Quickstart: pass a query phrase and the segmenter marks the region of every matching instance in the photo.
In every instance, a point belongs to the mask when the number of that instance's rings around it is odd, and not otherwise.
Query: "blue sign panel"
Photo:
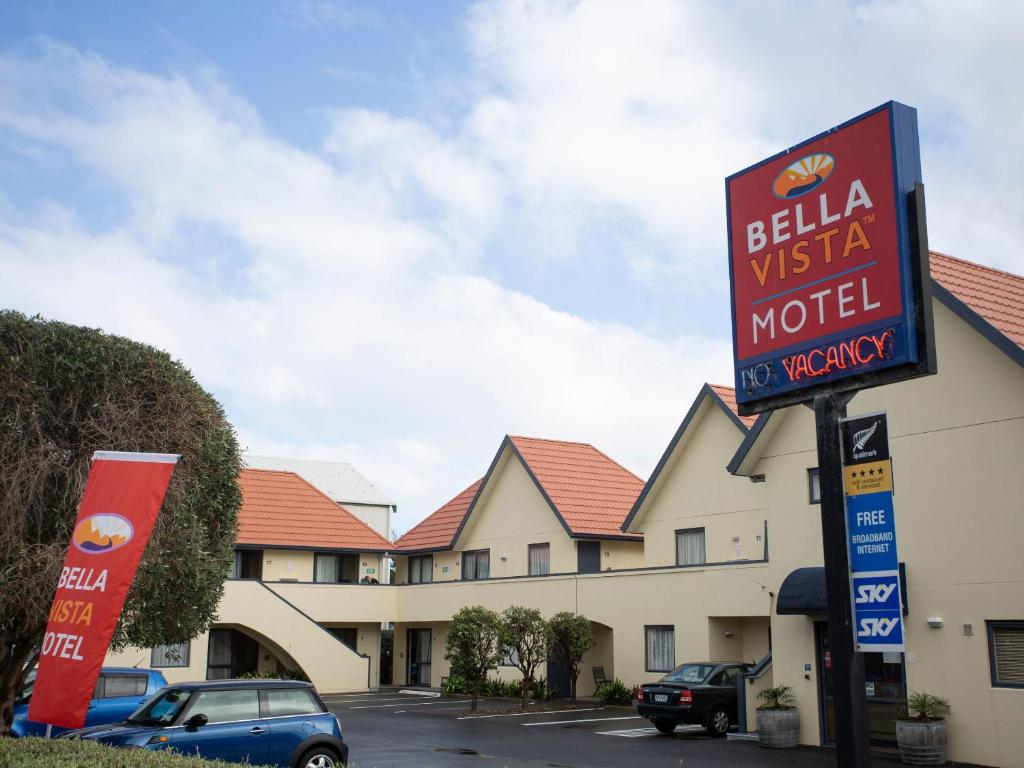
[[[886,651],[903,650],[903,627],[899,577],[898,572],[871,574],[853,574],[853,586],[856,642],[860,651]]]
[[[855,573],[889,571],[896,571],[898,566],[892,496],[891,492],[879,492],[846,497],[850,568]]]

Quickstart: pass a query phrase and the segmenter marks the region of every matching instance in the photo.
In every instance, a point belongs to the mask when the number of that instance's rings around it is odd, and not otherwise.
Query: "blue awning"
[[[794,570],[785,579],[780,588],[776,603],[776,614],[781,615],[824,615],[827,610],[827,603],[824,567],[807,567]]]

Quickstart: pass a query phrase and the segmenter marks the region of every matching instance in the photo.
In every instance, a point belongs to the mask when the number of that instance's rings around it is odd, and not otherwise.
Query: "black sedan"
[[[682,664],[656,683],[642,685],[638,693],[637,706],[639,715],[650,720],[661,733],[670,734],[679,723],[703,725],[713,737],[724,736],[730,727],[737,722],[737,678],[740,672],[746,670],[751,665],[738,662],[700,662]]]

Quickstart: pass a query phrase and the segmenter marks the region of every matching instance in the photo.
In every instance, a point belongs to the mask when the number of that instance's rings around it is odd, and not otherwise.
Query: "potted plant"
[[[946,719],[950,712],[949,699],[922,692],[911,692],[904,711],[897,720],[896,727],[897,741],[902,762],[912,765],[945,765],[948,736]]]
[[[795,700],[791,686],[779,685],[758,692],[758,699],[763,703],[757,707],[756,715],[757,729],[760,746],[768,748],[789,748],[799,746],[799,712],[793,704]]]

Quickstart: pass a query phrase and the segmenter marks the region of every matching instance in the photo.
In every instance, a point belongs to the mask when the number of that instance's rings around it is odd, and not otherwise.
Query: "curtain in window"
[[[338,582],[338,557],[335,555],[318,555],[316,558],[315,582]]]
[[[705,563],[705,530],[701,528],[687,531],[681,531],[676,534],[676,557],[678,565],[693,565]]]
[[[485,579],[489,578],[489,551],[485,550],[476,553],[476,579]]]
[[[428,583],[432,582],[432,556],[422,556],[418,557],[411,557],[409,560],[409,569],[410,583]]]
[[[550,545],[546,544],[530,545],[528,550],[529,558],[529,575],[546,575],[550,573]]]
[[[675,667],[674,650],[674,627],[647,627],[646,632],[646,648],[648,669],[652,671],[670,671]]]
[[[159,645],[152,648],[151,666],[155,667],[187,667],[189,663],[189,642],[167,645]]]
[[[480,551],[465,552],[462,557],[463,569],[463,578],[467,580],[485,579],[489,577],[489,550],[478,550]]]

